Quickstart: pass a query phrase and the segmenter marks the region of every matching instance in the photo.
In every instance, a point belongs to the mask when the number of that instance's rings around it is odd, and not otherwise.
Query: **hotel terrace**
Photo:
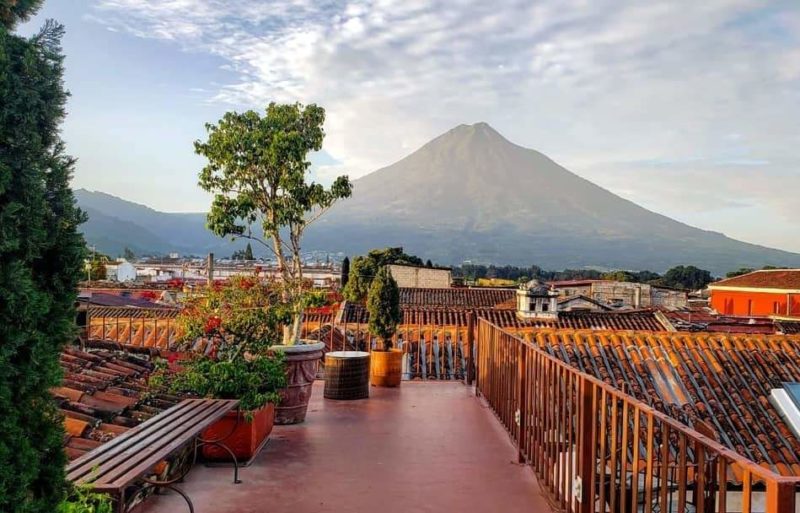
[[[800,382],[800,337],[792,335],[678,330],[677,316],[653,309],[617,311],[559,311],[557,294],[535,283],[526,289],[401,289],[403,320],[394,342],[405,350],[404,372],[407,380],[400,389],[373,389],[370,400],[347,403],[324,401],[317,383],[306,424],[277,427],[261,456],[241,473],[242,485],[231,484],[227,468],[197,468],[181,488],[193,498],[197,511],[397,511],[418,510],[447,511],[714,512],[800,512],[800,437],[800,397],[792,383]],[[150,306],[135,296],[127,307],[98,293],[84,308],[86,316],[85,350],[69,349],[63,353],[64,385],[54,390],[67,419],[66,453],[73,459],[169,408],[181,398],[149,394],[147,384],[153,354],[169,357],[179,350],[205,351],[202,340],[190,348],[180,347],[176,308]],[[369,317],[363,305],[344,302],[306,314],[304,335],[325,342],[328,350],[371,349],[365,326]],[[171,493],[147,498],[142,511],[165,512],[185,508],[180,497]],[[299,478],[315,483],[303,498],[288,494]]]

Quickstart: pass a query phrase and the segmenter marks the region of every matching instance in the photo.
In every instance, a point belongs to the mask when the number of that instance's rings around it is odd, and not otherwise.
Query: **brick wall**
[[[441,269],[396,265],[390,265],[390,270],[399,287],[412,288],[450,288],[452,280],[451,271],[448,269]]]

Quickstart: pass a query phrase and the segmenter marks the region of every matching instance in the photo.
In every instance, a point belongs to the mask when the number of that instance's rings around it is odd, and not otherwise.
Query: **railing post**
[[[518,343],[519,348],[518,367],[518,409],[519,413],[518,436],[517,444],[518,448],[518,463],[527,463],[526,444],[525,436],[526,438],[527,400],[527,381],[526,377],[527,361],[527,345],[522,342]]]
[[[782,513],[795,511],[795,482],[789,479],[783,480],[779,480],[767,479],[766,502],[766,513]]]
[[[467,378],[467,385],[470,386],[473,384],[475,376],[475,362],[473,357],[474,351],[474,344],[476,343],[474,334],[475,330],[475,317],[474,312],[471,311],[467,313]]]
[[[579,474],[581,481],[581,500],[578,506],[579,513],[592,513],[594,509],[594,489],[593,476],[596,468],[595,453],[596,449],[594,432],[596,428],[594,406],[594,384],[585,379],[580,380],[580,408],[579,417],[580,433],[578,438],[581,444],[578,455]]]

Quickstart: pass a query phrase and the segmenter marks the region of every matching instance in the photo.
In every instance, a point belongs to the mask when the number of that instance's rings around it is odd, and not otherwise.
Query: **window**
[[[545,302],[543,302],[542,305],[542,311],[545,312],[549,311],[549,303]]]

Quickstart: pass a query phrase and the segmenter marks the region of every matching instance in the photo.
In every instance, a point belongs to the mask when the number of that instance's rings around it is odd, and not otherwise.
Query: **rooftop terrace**
[[[372,388],[369,400],[340,402],[322,399],[322,382],[316,382],[306,423],[294,426],[276,426],[270,441],[252,465],[241,472],[242,484],[232,485],[230,468],[197,467],[181,488],[191,496],[197,513],[258,512],[282,513],[367,512],[395,513],[420,512],[544,512],[552,510],[541,493],[530,467],[517,465],[517,452],[506,433],[489,409],[475,398],[471,389],[458,382],[410,382],[397,389]],[[187,510],[184,501],[174,493],[152,497],[143,504],[143,513],[164,513]]]

